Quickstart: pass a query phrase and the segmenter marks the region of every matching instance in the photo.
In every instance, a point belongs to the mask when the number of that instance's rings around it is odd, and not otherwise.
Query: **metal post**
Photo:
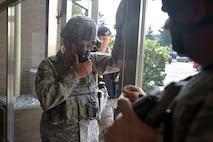
[[[14,19],[15,15],[15,8],[13,7],[9,7],[8,10],[8,68],[7,89],[7,138],[9,142],[13,142],[14,140],[14,61],[14,27],[15,23]]]
[[[15,6],[15,17],[16,15],[15,22],[15,38],[14,36],[15,43],[14,47],[15,53],[14,57],[15,59],[15,78],[14,80],[16,85],[14,86],[15,88],[14,96],[18,97],[19,95],[20,97],[20,86],[21,78],[20,80],[21,76],[21,3],[20,3],[16,5]]]
[[[145,36],[146,32],[145,29],[146,25],[145,27],[146,22],[145,24],[146,18],[146,12],[147,0],[143,0],[141,3],[140,18],[139,22],[139,27],[138,32],[139,30],[138,37],[138,43],[137,58],[136,73],[135,78],[136,76],[135,84],[136,86],[141,87],[142,87],[143,83],[143,79],[144,65],[144,52]]]
[[[140,60],[140,64],[143,60],[143,58],[138,58],[143,54],[141,54],[143,51],[144,27],[145,26],[141,24],[144,23],[143,18],[143,4],[144,4],[142,0],[128,0],[127,3],[126,19],[123,27],[123,31],[122,36],[123,42],[121,43],[124,48],[123,63],[123,64],[120,71],[120,93],[123,86],[130,84],[136,84],[137,81],[139,77],[140,76],[134,73],[138,73],[137,69],[139,68],[136,66],[142,66],[136,63]]]
[[[99,4],[99,0],[92,0],[92,7],[91,11],[92,9],[91,14],[91,18],[94,19],[95,22],[98,23],[98,18]]]

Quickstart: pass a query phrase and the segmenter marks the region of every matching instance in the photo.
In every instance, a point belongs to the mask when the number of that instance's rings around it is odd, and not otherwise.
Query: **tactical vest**
[[[89,92],[89,93],[73,95],[63,102],[57,106],[49,110],[45,111],[43,117],[49,122],[53,125],[57,125],[63,123],[67,124],[71,124],[76,123],[83,119],[83,120],[94,119],[100,119],[101,115],[100,115],[103,110],[104,110],[106,103],[106,98],[109,96],[103,96],[102,98],[98,98],[100,97],[98,94],[98,89],[97,91]],[[67,71],[64,66],[64,60],[59,58],[56,56],[52,56],[48,58],[47,57],[47,61],[52,63],[52,70],[56,72],[55,75],[56,81],[60,81],[63,74]],[[81,81],[82,80],[78,81],[81,82]]]

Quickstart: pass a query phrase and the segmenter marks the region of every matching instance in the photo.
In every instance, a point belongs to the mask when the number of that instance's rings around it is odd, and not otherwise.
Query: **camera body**
[[[158,128],[163,120],[166,113],[166,110],[169,108],[172,101],[178,94],[180,91],[183,85],[182,83],[178,82],[179,83],[172,82],[167,86],[163,92],[162,93],[159,89],[155,89],[148,93],[147,96],[143,96],[138,99],[133,105],[133,109],[138,117],[145,123],[150,126],[154,128]]]
[[[156,127],[156,122],[150,122],[146,122],[147,118],[148,117],[151,110],[157,105],[160,95],[159,92],[160,94],[159,90],[153,90],[152,92],[148,92],[150,93],[146,96],[143,96],[136,100],[136,101],[133,105],[133,109],[137,115],[140,119],[141,120],[147,124],[148,123],[148,125],[152,127]]]
[[[98,37],[95,44],[96,49],[97,48],[100,48],[101,44],[101,41]]]

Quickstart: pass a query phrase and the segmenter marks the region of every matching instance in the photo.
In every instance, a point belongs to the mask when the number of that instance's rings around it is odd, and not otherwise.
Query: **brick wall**
[[[40,62],[45,56],[45,32],[46,20],[45,22],[46,16],[46,1],[44,0],[29,0],[27,1],[23,1],[21,4],[21,56],[21,94],[30,94],[33,90],[34,83],[35,79],[35,73],[30,72],[30,69],[36,69]]]
[[[7,75],[6,77],[7,71],[7,58],[6,60],[7,56],[7,12],[6,10],[2,12],[0,12],[0,20],[1,18],[0,23],[0,95],[6,95],[6,85],[7,83],[6,84]],[[0,3],[4,1],[5,0],[0,0]]]

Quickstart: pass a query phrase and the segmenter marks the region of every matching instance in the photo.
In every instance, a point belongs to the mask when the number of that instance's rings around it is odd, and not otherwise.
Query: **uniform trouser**
[[[99,130],[99,128],[97,120],[81,120],[80,122],[76,124],[64,125],[47,125],[41,121],[41,124],[40,129],[42,142],[98,142]],[[79,128],[80,126],[80,130]]]

